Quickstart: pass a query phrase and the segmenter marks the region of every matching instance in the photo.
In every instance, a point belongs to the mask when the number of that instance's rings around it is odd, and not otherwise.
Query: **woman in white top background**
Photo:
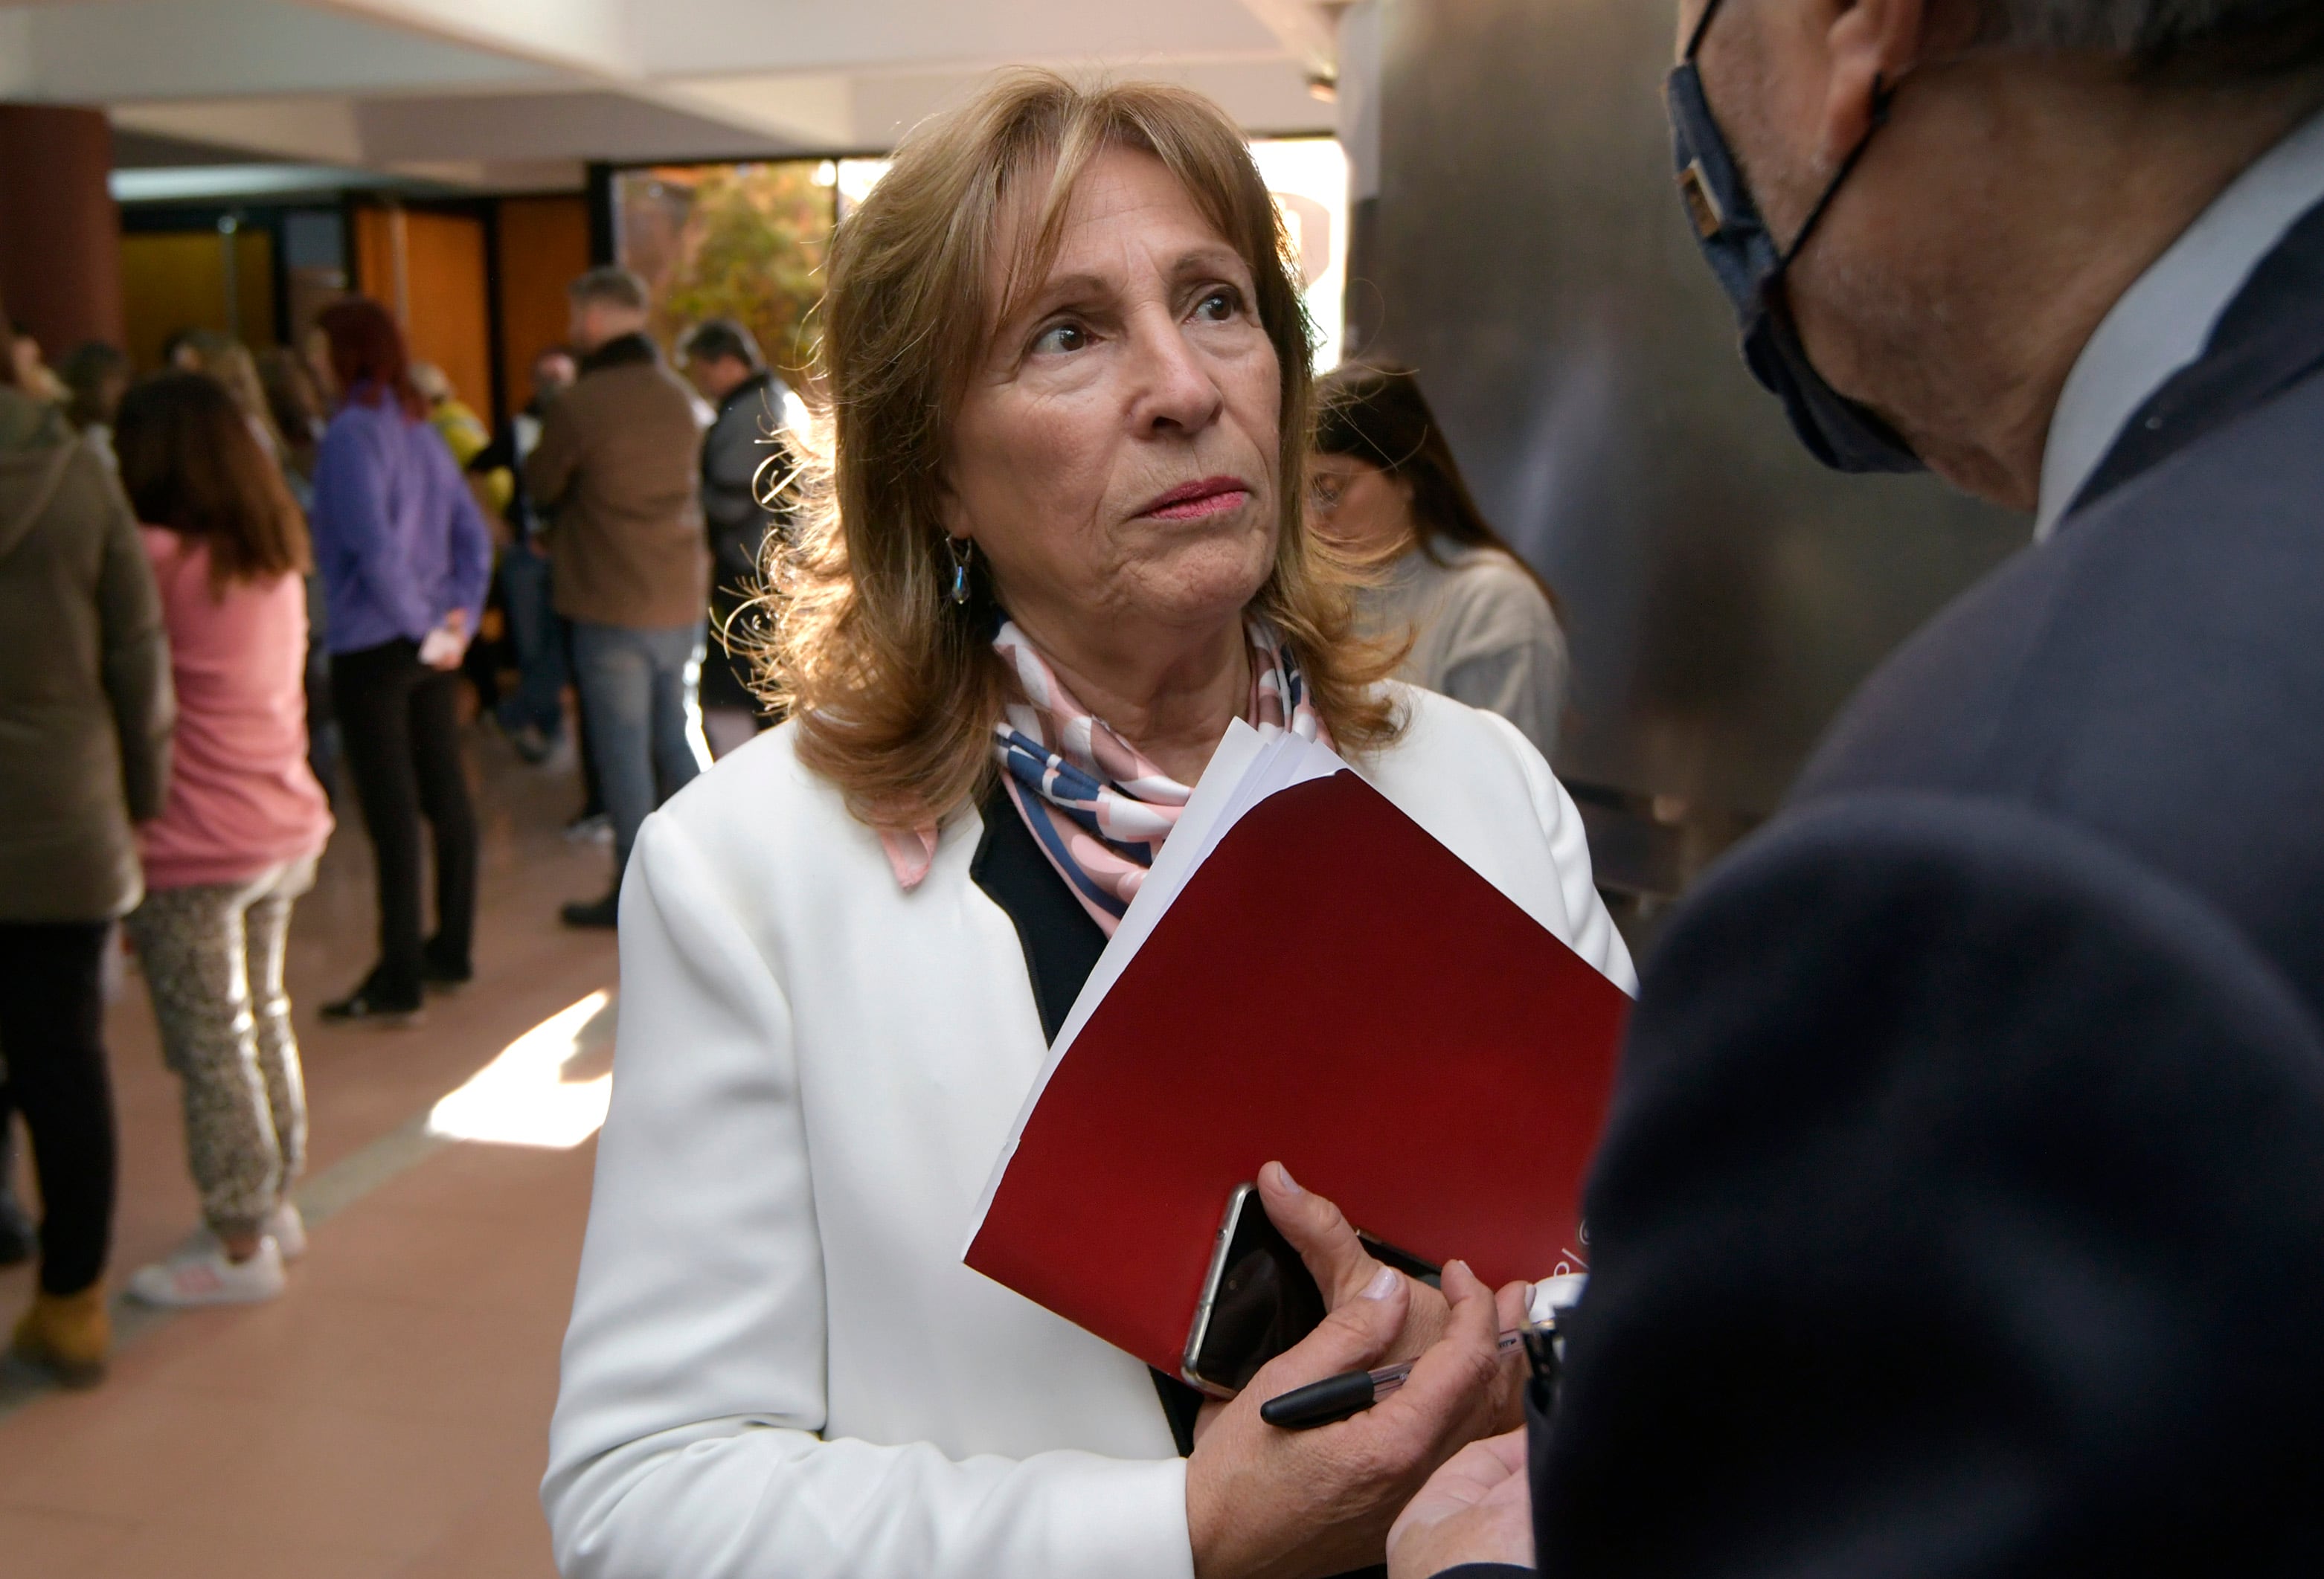
[[[1036,71],[1006,76],[962,110],[916,133],[833,241],[817,383],[829,405],[821,478],[779,580],[765,672],[790,720],[726,757],[646,822],[621,891],[619,1049],[542,1496],[567,1579],[1168,1579],[1326,1575],[1379,1561],[1388,1524],[1429,1466],[1508,1418],[1480,1290],[1448,1266],[1476,1363],[1436,1367],[1420,1445],[1396,1463],[1259,1424],[1259,1383],[1195,1427],[1187,1389],[961,1264],[976,1201],[1060,1022],[1220,739],[1237,718],[1329,741],[1388,797],[1612,979],[1634,987],[1629,959],[1595,893],[1578,815],[1535,750],[1504,721],[1383,681],[1388,657],[1352,638],[1348,574],[1305,534],[1300,497],[1311,393],[1305,326],[1272,202],[1231,120],[1184,89],[1134,84],[1091,91]],[[1331,1271],[1323,1341],[1343,1345],[1318,1376],[1445,1328],[1444,1299],[1360,1261],[1337,1214],[1268,1169],[1268,1207]],[[1157,1146],[1202,1117],[1193,1104],[1154,1116]]]
[[[1364,634],[1410,647],[1397,677],[1507,718],[1553,761],[1568,695],[1569,655],[1557,602],[1546,583],[1510,548],[1479,510],[1415,373],[1400,367],[1350,363],[1321,381],[1315,446],[1307,466],[1314,526],[1360,557],[1386,567],[1382,577],[1358,595]]]

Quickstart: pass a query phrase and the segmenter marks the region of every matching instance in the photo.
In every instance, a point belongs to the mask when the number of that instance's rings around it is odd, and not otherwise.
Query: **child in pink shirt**
[[[141,955],[168,1063],[182,1080],[189,1158],[201,1199],[206,1228],[171,1258],[135,1273],[129,1292],[150,1303],[174,1306],[264,1299],[282,1290],[284,1260],[304,1250],[304,1228],[286,1194],[303,1164],[306,1117],[301,1073],[281,969],[291,904],[311,885],[316,858],[333,827],[327,800],[308,767],[303,676],[307,639],[304,524],[274,464],[256,443],[224,389],[201,373],[167,373],[132,390],[121,406],[115,442],[159,590],[180,702],[173,743],[176,765],[162,815],[140,830],[147,895],[125,923]]]
[[[334,827],[327,802],[308,765],[304,668],[309,629],[303,579],[296,571],[218,586],[210,550],[200,537],[147,525],[140,529],[161,599],[180,705],[173,739],[173,773],[162,816],[141,828],[141,849],[148,890],[235,884],[318,852]]]

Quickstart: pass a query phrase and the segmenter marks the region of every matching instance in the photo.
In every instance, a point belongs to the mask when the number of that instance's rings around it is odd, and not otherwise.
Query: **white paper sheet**
[[[443,668],[456,662],[465,651],[466,643],[464,638],[443,625],[429,630],[420,645],[417,655],[420,662],[431,668]]]

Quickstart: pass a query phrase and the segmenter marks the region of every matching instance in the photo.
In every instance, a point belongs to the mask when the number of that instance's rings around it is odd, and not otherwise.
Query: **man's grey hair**
[[[568,288],[568,296],[575,304],[599,303],[643,312],[649,308],[649,294],[644,280],[632,271],[608,264],[592,269],[576,278]]]
[[[1974,0],[1982,14],[1981,42],[2001,47],[2102,53],[2129,58],[2145,70],[2180,69],[2233,75],[2259,74],[2324,65],[2324,6],[2316,0]]]

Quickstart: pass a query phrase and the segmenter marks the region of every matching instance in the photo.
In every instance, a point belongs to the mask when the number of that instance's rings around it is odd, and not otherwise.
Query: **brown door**
[[[478,217],[395,208],[363,208],[356,213],[356,289],[388,307],[403,326],[413,359],[434,363],[445,372],[460,399],[489,419],[492,399],[492,355],[484,228]]]
[[[510,407],[521,407],[530,397],[530,364],[542,351],[565,344],[568,336],[567,286],[591,265],[587,201],[581,197],[548,196],[503,199],[498,210],[502,336],[500,349],[504,386]]]

